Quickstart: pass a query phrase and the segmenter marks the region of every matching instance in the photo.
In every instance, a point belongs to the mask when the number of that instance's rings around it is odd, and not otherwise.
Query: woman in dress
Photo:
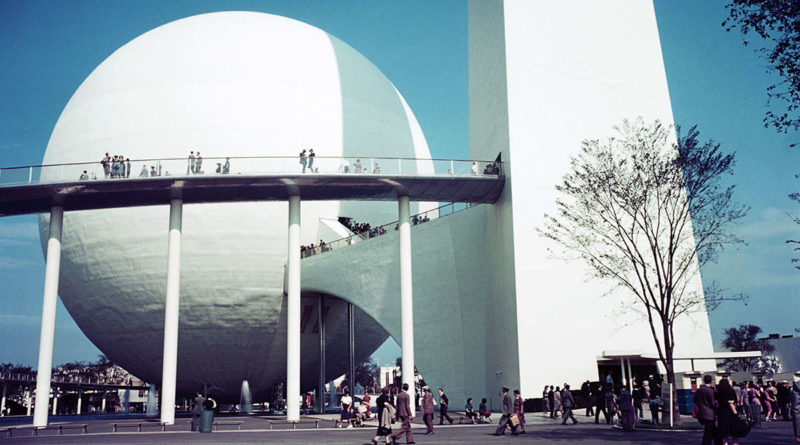
[[[341,427],[346,421],[348,425],[347,428],[352,428],[352,412],[353,400],[349,393],[349,390],[345,390],[344,396],[340,399],[341,415],[341,421],[340,425]]]
[[[395,410],[389,397],[389,388],[384,386],[381,390],[381,394],[376,401],[376,406],[378,421],[378,427],[376,435],[371,441],[376,445],[382,436],[386,444],[390,444],[390,437],[392,432],[391,427],[392,418],[394,417]]]
[[[487,422],[491,422],[491,413],[487,408],[487,399],[483,397],[479,406],[479,413],[482,419],[484,417]]]
[[[717,386],[716,398],[718,409],[718,416],[717,433],[718,439],[722,441],[723,445],[729,445],[728,438],[732,437],[731,445],[738,445],[738,438],[733,436],[733,430],[734,422],[738,420],[736,404],[736,395],[727,379],[722,379]]]
[[[516,434],[525,434],[524,404],[519,389],[514,389],[514,411],[517,416],[519,423]]]
[[[558,418],[560,417],[560,413],[562,409],[561,391],[560,387],[556,387],[554,394],[554,399],[553,403],[554,405],[552,410],[553,414],[553,417]]]
[[[544,413],[544,417],[548,417],[549,413],[548,392],[548,388],[549,389],[548,385],[545,385],[544,387],[542,401],[542,412]]]

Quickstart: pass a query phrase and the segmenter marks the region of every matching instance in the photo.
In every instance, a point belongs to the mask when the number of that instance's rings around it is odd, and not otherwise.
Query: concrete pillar
[[[6,404],[7,396],[7,383],[3,383],[2,390],[2,398],[0,401],[0,413],[5,413]]]
[[[56,415],[57,411],[57,402],[58,398],[57,395],[57,391],[58,390],[54,391],[52,399],[52,415]]]
[[[355,364],[354,360],[355,348],[354,315],[354,308],[353,304],[349,303],[347,305],[348,340],[349,347],[348,350],[348,365],[349,363],[348,372],[349,372],[348,377],[350,384],[350,390],[351,396],[355,397],[355,389],[356,385],[355,378]]]
[[[83,390],[79,388],[78,393],[77,406],[76,410],[76,414],[79,415],[81,414],[82,406]]]
[[[287,284],[287,344],[286,409],[286,417],[288,421],[299,420],[300,410],[300,324],[301,318],[300,281],[300,196],[289,196],[288,239]]]
[[[107,395],[106,391],[103,391],[101,403],[101,413],[105,413],[106,411],[106,403]]]
[[[326,350],[325,327],[325,322],[324,318],[325,310],[325,295],[320,295],[318,303],[319,352],[319,375],[317,400],[319,413],[324,413],[325,401],[325,379],[326,367],[325,358]]]
[[[627,380],[628,380],[626,376],[626,371],[624,362],[624,358],[620,358],[621,376],[621,383],[622,385],[626,385]]]
[[[401,196],[398,198],[399,220],[400,264],[401,323],[402,375],[402,382],[409,385],[408,393],[412,404],[415,404],[414,362],[413,309],[412,282],[411,244],[410,231],[410,201],[408,196]]]
[[[627,359],[628,380],[628,388],[632,395],[632,380],[633,380],[631,364],[631,358]]]
[[[37,375],[37,383],[36,388],[37,402],[34,409],[33,426],[38,427],[47,426],[48,420],[47,403],[50,393],[54,338],[55,322],[59,281],[61,249],[61,241],[63,217],[63,207],[56,205],[51,208],[50,217],[49,236],[47,245],[45,282]]]
[[[32,400],[30,387],[28,387],[27,386],[25,395],[26,409],[26,415],[29,416],[31,415],[31,410]]]
[[[161,422],[170,425],[174,424],[175,416],[175,406],[179,317],[180,277],[180,259],[182,224],[182,199],[172,199],[170,203],[170,213],[168,242],[167,287],[165,310],[163,356],[162,373],[162,388],[161,393],[162,401]]]

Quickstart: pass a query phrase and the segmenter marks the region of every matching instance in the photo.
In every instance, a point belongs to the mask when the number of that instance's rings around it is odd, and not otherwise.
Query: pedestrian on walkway
[[[452,426],[453,420],[448,414],[448,407],[449,401],[447,397],[442,388],[438,388],[438,392],[440,400],[440,421],[439,425],[443,424],[445,417]]]
[[[608,413],[605,407],[605,394],[606,388],[602,383],[594,390],[595,408],[595,424],[599,424],[599,416],[602,411],[607,424],[610,423]]]
[[[592,394],[590,380],[586,380],[581,387],[581,394],[586,402],[586,409],[585,416],[589,417],[593,415],[593,404],[591,398]]]
[[[414,417],[414,413],[411,407],[410,397],[407,393],[409,386],[406,382],[402,386],[402,391],[396,396],[397,416],[401,421],[401,427],[395,434],[391,435],[394,442],[405,434],[406,436],[406,443],[410,444],[414,443],[413,433],[411,429],[411,422]]]
[[[713,388],[711,386],[712,380],[712,376],[707,374],[703,376],[703,384],[696,391],[694,397],[694,403],[697,408],[697,418],[699,423],[704,426],[704,431],[701,443],[703,445],[712,445],[715,437],[715,413],[714,400],[715,396]]]
[[[572,411],[575,406],[574,400],[570,390],[570,385],[565,384],[563,389],[561,393],[561,402],[563,411],[562,420],[562,425],[566,425],[567,420],[569,417],[574,425],[578,423],[577,419],[573,415]]]
[[[516,415],[519,422],[517,434],[524,434],[525,432],[524,403],[519,389],[514,389],[514,412]]]
[[[381,389],[381,393],[376,402],[376,406],[378,421],[378,429],[376,435],[371,441],[376,445],[382,436],[383,437],[387,445],[390,443],[391,429],[391,424],[396,412],[395,408],[391,403],[388,386],[386,386]]]
[[[192,410],[191,431],[198,431],[200,424],[200,417],[202,416],[205,399],[198,391],[194,400],[194,405]]]
[[[423,420],[426,426],[426,435],[433,435],[434,433],[433,421],[434,417],[434,408],[433,399],[432,395],[428,386],[423,386],[423,395],[421,405],[422,410],[423,414]]]
[[[800,443],[800,386],[797,381],[794,381],[792,389],[790,395],[790,413],[793,424],[794,435],[796,442]]]
[[[620,396],[618,402],[620,414],[620,420],[624,431],[628,432],[633,431],[634,419],[632,396],[627,387],[623,386],[620,392]]]
[[[505,430],[508,426],[510,422],[510,417],[513,412],[513,405],[510,397],[508,394],[510,388],[502,387],[503,398],[502,405],[501,417],[499,421],[498,427],[493,435],[500,436],[505,434]],[[512,434],[515,433],[516,427],[512,426]]]

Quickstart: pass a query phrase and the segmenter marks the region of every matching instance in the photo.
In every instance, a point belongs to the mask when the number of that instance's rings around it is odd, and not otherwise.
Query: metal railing
[[[362,241],[381,236],[398,229],[398,221],[394,221],[377,227],[370,227],[370,229],[347,237],[335,240],[328,243],[317,245],[303,246],[301,253],[301,259],[327,252],[355,244]],[[443,206],[413,215],[410,219],[411,225],[418,225],[426,223],[433,219],[439,218],[451,215],[467,209],[476,205],[471,203],[450,203]]]
[[[60,376],[56,375],[51,377],[51,383],[74,384],[101,385],[126,385],[126,377],[105,377],[91,378],[83,376]],[[0,380],[19,382],[28,382],[35,383],[37,379],[37,374],[17,373],[0,373]]]
[[[424,176],[428,175],[487,176],[499,177],[503,175],[502,163],[494,161],[430,159],[370,157],[318,157],[302,159],[298,157],[278,157],[260,156],[256,157],[216,157],[191,160],[186,158],[138,159],[104,163],[100,161],[0,168],[0,187],[13,185],[105,180],[144,180],[161,177],[184,177],[226,175],[272,175],[291,174],[394,175]]]

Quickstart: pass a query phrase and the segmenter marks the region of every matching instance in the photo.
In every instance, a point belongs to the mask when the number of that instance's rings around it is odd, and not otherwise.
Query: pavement
[[[63,435],[59,436],[57,428],[40,431],[33,437],[31,424],[0,423],[0,443],[17,444],[253,444],[271,443],[292,444],[370,444],[376,429],[376,422],[367,422],[367,426],[349,429],[333,427],[337,415],[303,416],[298,425],[283,423],[284,418],[275,416],[218,416],[217,430],[210,433],[190,432],[190,418],[177,418],[175,424],[162,431],[157,419],[93,419],[85,421],[51,421],[50,427],[64,426]],[[598,444],[639,444],[643,445],[700,444],[702,430],[677,431],[648,429],[644,424],[634,432],[627,433],[603,423],[596,425],[590,417],[576,416],[580,422],[576,425],[560,425],[560,419],[548,419],[537,413],[526,414],[527,433],[514,436],[507,432],[504,437],[491,436],[497,426],[493,424],[456,424],[435,425],[435,435],[427,436],[420,415],[413,420],[414,440],[419,444],[468,444],[473,445],[507,443],[568,444],[575,443]],[[741,444],[793,444],[791,421],[762,423],[762,429],[753,429],[747,438],[741,440]],[[86,435],[78,428],[68,428],[88,424]],[[14,426],[13,437],[7,437],[7,428]],[[113,424],[117,424],[118,433],[113,432]],[[241,421],[241,425],[224,423]],[[694,425],[693,419],[687,419],[690,425]],[[142,432],[137,431],[141,422]],[[404,438],[397,443],[406,443]],[[495,421],[500,417],[494,414]]]

